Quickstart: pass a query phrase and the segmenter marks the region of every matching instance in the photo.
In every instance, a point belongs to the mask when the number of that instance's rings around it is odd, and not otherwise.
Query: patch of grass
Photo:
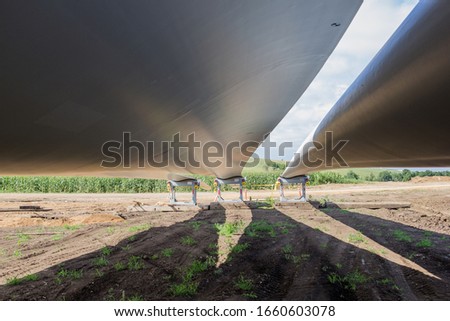
[[[264,202],[266,205],[260,208],[265,209],[274,209],[275,207],[275,199],[272,197],[267,197]]]
[[[253,292],[248,292],[250,293],[244,293],[243,296],[251,299],[257,299],[257,295]]]
[[[368,280],[368,278],[357,270],[346,275],[346,277],[345,277],[350,286],[350,287],[352,290],[356,290],[357,285],[366,283]]]
[[[76,270],[68,270],[63,268],[59,270],[57,274],[57,277],[62,278],[67,278],[75,280],[77,279],[81,279],[83,276],[83,271],[82,269]]]
[[[209,268],[210,267],[214,267],[216,263],[215,258],[212,256],[207,256],[205,260],[205,261]]]
[[[327,277],[329,282],[332,284],[338,284],[346,289],[355,291],[356,290],[358,285],[365,284],[369,280],[365,275],[361,273],[357,270],[351,272],[344,276],[340,276],[340,275],[334,272],[330,273]]]
[[[327,278],[330,283],[332,284],[341,283],[342,278],[336,273],[332,272],[333,273],[328,274]]]
[[[275,225],[277,228],[284,229],[291,229],[296,227],[296,225],[290,223],[285,221],[283,221],[275,223]]]
[[[198,283],[193,280],[197,275],[205,271],[210,267],[215,266],[215,261],[213,257],[208,256],[204,261],[198,260],[194,260],[182,273],[182,282],[178,284],[174,284],[170,286],[169,291],[172,295],[177,296],[181,296],[188,297],[192,296],[197,293]]]
[[[299,264],[303,261],[305,261],[309,259],[310,258],[310,254],[302,254],[297,256],[290,254],[285,254],[285,258],[288,260],[290,260],[295,264]]]
[[[132,296],[127,298],[127,301],[142,301],[144,300],[142,296],[140,295],[134,294],[136,295],[132,295]]]
[[[210,267],[215,265],[215,261],[212,257],[208,257],[205,261],[195,260],[189,265],[185,271],[183,276],[183,280],[188,281],[192,280],[195,276],[205,271]]]
[[[157,254],[153,254],[151,257],[152,260],[156,260],[159,259],[159,255]]]
[[[129,251],[131,249],[131,245],[127,244],[127,245],[120,248],[124,251]]]
[[[366,240],[362,234],[361,232],[358,232],[354,234],[349,234],[348,239],[349,242],[352,243],[357,244],[361,243],[365,243],[366,241]]]
[[[101,257],[97,257],[92,261],[94,262],[92,262],[94,266],[99,267],[107,266],[109,263],[109,261],[103,256],[99,256]]]
[[[197,292],[198,287],[198,283],[196,282],[185,282],[178,284],[174,284],[170,286],[169,291],[173,296],[184,297],[190,297],[196,294]]]
[[[67,230],[74,231],[79,229],[82,227],[79,225],[69,225],[67,224],[62,227]]]
[[[59,233],[54,235],[53,234],[52,239],[53,241],[57,241],[62,239],[63,238],[63,234],[61,233]]]
[[[236,288],[241,290],[244,291],[251,291],[253,288],[254,287],[253,282],[250,278],[247,278],[241,273],[237,279],[236,280],[234,284]]]
[[[114,293],[114,289],[113,288],[109,288],[107,293],[105,297],[104,298],[105,301],[116,301]]]
[[[233,222],[228,222],[223,224],[215,223],[214,225],[219,235],[230,237],[235,234],[242,231],[244,224],[242,221],[235,221]]]
[[[433,244],[431,240],[427,238],[425,238],[421,239],[417,244],[416,242],[416,246],[424,248],[428,248],[433,246]]]
[[[253,222],[249,224],[245,232],[245,234],[251,237],[259,237],[263,235],[263,234],[267,234],[272,237],[276,237],[276,233],[273,225],[264,220],[259,220]]]
[[[22,255],[22,254],[21,250],[17,249],[13,252],[13,256],[19,258],[17,257],[21,257]]]
[[[209,245],[208,243],[208,248],[210,251],[209,253],[213,255],[217,255],[218,253],[218,245],[215,243],[210,243]]]
[[[143,260],[140,256],[131,256],[128,261],[128,262],[127,266],[129,270],[140,270],[144,268],[145,266],[145,264]]]
[[[396,239],[398,241],[408,242],[412,242],[412,239],[410,235],[403,231],[396,229],[398,230],[394,230],[393,235],[394,239]]]
[[[286,244],[286,245],[282,247],[282,251],[286,258],[286,255],[290,255],[292,253],[293,249],[292,245],[288,244]]]
[[[393,282],[395,281],[390,278],[385,278],[378,281],[376,282],[379,284],[389,287],[393,290],[397,291],[401,291],[400,288]]]
[[[95,270],[97,278],[98,277],[103,277],[104,276],[104,272],[103,272],[97,268]]]
[[[108,247],[107,248],[106,246],[101,249],[101,254],[104,256],[108,256],[112,253],[112,249]]]
[[[122,262],[118,262],[114,264],[114,269],[117,271],[122,271],[126,269],[128,267]]]
[[[388,285],[393,283],[392,279],[388,278],[385,278],[379,281],[379,283],[383,285]]]
[[[128,240],[128,241],[132,242],[136,240],[136,235],[133,235],[129,237]]]
[[[336,263],[335,265],[337,269],[341,269],[342,268],[342,264],[340,263]]]
[[[431,231],[424,231],[423,234],[425,238],[431,237],[433,234]]]
[[[18,285],[22,283],[22,280],[20,278],[14,277],[12,278],[8,278],[6,284],[12,286]]]
[[[191,227],[195,230],[193,231],[198,231],[200,228],[202,224],[202,222],[199,222],[195,221],[190,223]]]
[[[325,208],[327,208],[328,199],[326,198],[321,198],[319,201],[318,207],[322,209]]]
[[[138,225],[134,226],[131,226],[129,229],[130,232],[138,232],[146,230],[149,230],[151,228],[151,224],[147,223]]]
[[[237,254],[242,252],[249,248],[249,243],[245,242],[246,243],[241,243],[237,244],[231,248],[231,253],[233,254]]]
[[[107,229],[106,228],[107,234],[112,235],[116,232],[116,229],[113,227],[109,227]]]
[[[10,279],[7,279],[7,285],[11,285],[12,286],[21,284],[25,282],[29,282],[36,281],[40,278],[39,277],[37,274],[31,274],[20,278],[14,277]]]
[[[168,257],[171,257],[173,255],[174,251],[172,248],[166,248],[162,250],[161,253],[162,256],[170,258]]]
[[[197,244],[197,240],[196,242],[191,236],[186,236],[181,238],[181,244],[188,246],[193,246]]]
[[[20,233],[17,235],[18,239],[17,243],[20,247],[20,245],[26,243],[29,239],[30,241],[30,236],[26,234],[22,233]]]

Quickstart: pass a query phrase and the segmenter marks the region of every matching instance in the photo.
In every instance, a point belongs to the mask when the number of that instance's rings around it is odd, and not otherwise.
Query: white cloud
[[[366,66],[411,11],[418,1],[414,0],[365,0],[358,13],[339,44],[321,71],[304,94],[271,134],[271,140],[280,143],[290,141],[294,143],[294,147],[290,149],[284,157],[280,157],[274,149],[270,158],[289,160],[309,133],[313,129]],[[258,155],[263,156],[262,149],[257,150]]]

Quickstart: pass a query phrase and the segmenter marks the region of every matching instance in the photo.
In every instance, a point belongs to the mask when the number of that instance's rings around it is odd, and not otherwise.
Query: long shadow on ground
[[[327,232],[310,226],[307,219],[322,219],[325,215],[314,210],[304,211],[300,209],[277,210],[256,208],[246,215],[239,216],[239,210],[233,210],[234,216],[228,216],[230,212],[224,209],[200,212],[191,219],[167,227],[153,228],[121,241],[117,246],[88,254],[52,267],[38,274],[38,280],[24,280],[17,285],[0,286],[0,299],[7,300],[177,300],[183,299],[198,300],[434,300],[450,300],[449,280],[442,273],[440,279],[408,266],[398,264],[378,253],[374,253],[333,236],[334,231]],[[219,240],[217,225],[225,226],[225,222],[230,223],[229,235],[221,236],[230,239]],[[219,242],[230,246],[226,260],[222,263]],[[430,261],[427,267],[432,272],[439,272],[439,262]],[[327,212],[326,219],[342,220],[345,224],[352,225],[352,221],[338,216],[334,218]],[[402,251],[392,243],[387,242],[385,246],[398,253]],[[239,236],[237,243],[230,240]],[[361,233],[371,232],[360,228]],[[238,221],[231,222],[230,217]]]
[[[168,226],[151,228],[121,241],[116,246],[107,248],[84,255],[49,268],[37,274],[38,281],[23,279],[17,285],[8,285],[0,286],[0,300],[166,300],[176,298],[188,297],[197,292],[196,288],[209,281],[205,278],[199,279],[198,274],[217,262],[217,255],[212,250],[217,243],[218,237],[214,227],[214,223],[223,223],[225,219],[224,211],[200,212],[191,219]],[[196,266],[189,271],[192,265]]]
[[[387,248],[416,263],[423,267],[433,274],[444,280],[450,281],[450,235],[443,234],[417,228],[400,223],[383,219],[372,215],[358,213],[354,210],[350,211],[338,207],[321,209],[323,213],[336,220],[359,231],[364,235]]]
[[[198,297],[202,299],[229,300],[255,299],[260,300],[430,300],[442,300],[450,298],[449,281],[435,278],[416,270],[399,265],[381,256],[355,246],[305,224],[295,214],[296,210],[286,213],[275,210],[253,209],[252,214],[252,221],[247,227],[235,248],[244,250],[235,253],[216,271],[217,279],[205,287]]]

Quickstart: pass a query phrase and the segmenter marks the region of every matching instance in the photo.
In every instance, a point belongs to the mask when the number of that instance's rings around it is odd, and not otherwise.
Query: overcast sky
[[[269,158],[289,160],[309,133],[319,122],[380,49],[418,2],[417,0],[364,0],[363,4],[335,50],[315,79],[291,110],[274,130],[271,135],[271,140],[280,143],[290,141],[294,143],[294,147],[286,151],[286,155],[282,158],[274,147]],[[256,151],[260,157],[265,158],[261,148]]]

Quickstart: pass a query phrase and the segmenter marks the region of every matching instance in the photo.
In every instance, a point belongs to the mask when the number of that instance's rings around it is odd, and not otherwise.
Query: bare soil
[[[159,212],[133,213],[127,211],[127,206],[139,203],[152,204],[167,200],[164,194],[0,194],[0,300],[280,300],[450,300],[450,182],[433,180],[424,182],[363,184],[357,185],[328,185],[308,188],[315,206],[321,201],[346,202],[410,202],[412,207],[401,209],[362,209],[318,208],[311,206],[274,208],[262,202],[255,208],[236,208],[224,205],[225,209],[183,212]],[[253,200],[267,200],[278,195],[275,191],[248,191]],[[17,211],[20,205],[37,205],[50,211]],[[214,198],[212,193],[200,193],[199,200],[205,203]],[[236,194],[229,192],[224,195],[231,199]],[[230,230],[217,231],[225,225]]]

